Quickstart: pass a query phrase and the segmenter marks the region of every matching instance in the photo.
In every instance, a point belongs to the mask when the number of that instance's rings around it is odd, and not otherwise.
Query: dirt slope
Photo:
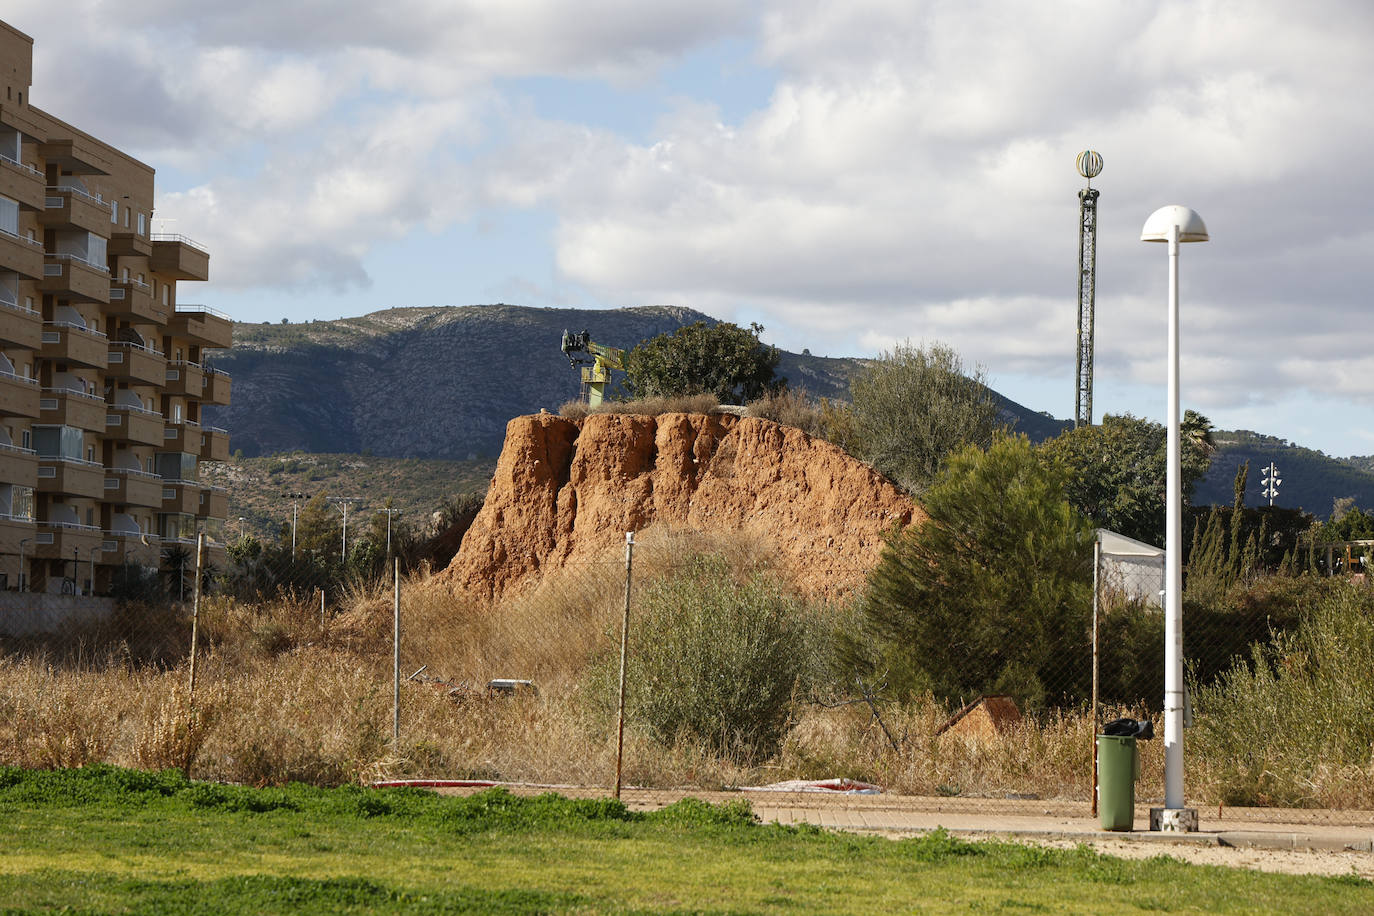
[[[884,530],[925,520],[924,512],[886,479],[829,443],[766,420],[725,415],[671,414],[651,416],[600,414],[576,421],[545,414],[518,417],[508,424],[504,446],[484,505],[443,578],[452,587],[489,598],[530,585],[543,570],[591,561],[624,542],[624,532],[659,528],[742,533],[771,546],[778,562],[808,593],[835,594],[858,583],[877,559]]]

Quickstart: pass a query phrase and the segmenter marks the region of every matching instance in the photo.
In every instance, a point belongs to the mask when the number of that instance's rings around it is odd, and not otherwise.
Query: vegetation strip
[[[1284,876],[1186,865],[1166,857],[1131,863],[1081,849],[1055,850],[1004,843],[967,843],[940,832],[900,841],[757,823],[746,802],[715,807],[690,798],[656,812],[639,814],[610,799],[574,800],[552,795],[524,799],[498,789],[467,797],[443,797],[415,789],[312,788],[301,785],[264,789],[191,782],[172,770],[156,774],[97,765],[79,770],[30,771],[0,768],[0,816],[7,825],[6,854],[0,861],[0,909],[17,912],[65,908],[73,912],[471,912],[498,913],[598,912],[890,912],[898,909],[946,912],[983,908],[1100,912],[1106,909],[1204,909],[1211,912],[1366,912],[1374,902],[1374,885],[1362,880]]]

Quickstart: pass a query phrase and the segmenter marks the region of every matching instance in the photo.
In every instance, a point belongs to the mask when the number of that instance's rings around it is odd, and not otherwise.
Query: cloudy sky
[[[1374,83],[1374,6],[1362,0],[1146,2],[846,0],[390,0],[386,4],[351,0],[70,0],[57,20],[48,0],[6,0],[6,20],[35,38],[34,102],[158,168],[158,231],[182,233],[211,248],[213,281],[181,294],[249,321],[348,317],[387,307],[489,303],[586,307],[675,304],[766,327],[765,340],[821,355],[871,355],[900,340],[946,342],[987,370],[996,388],[1034,409],[1073,416],[1079,150],[1101,152],[1095,409],[1163,419],[1167,259],[1163,246],[1138,242],[1142,222],[1159,205],[1185,203],[1205,217],[1213,241],[1182,249],[1183,399],[1223,428],[1251,428],[1339,455],[1374,453],[1374,326],[1365,309],[1373,275],[1374,123],[1364,96]]]

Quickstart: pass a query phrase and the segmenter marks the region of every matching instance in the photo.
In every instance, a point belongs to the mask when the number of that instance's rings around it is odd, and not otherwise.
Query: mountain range
[[[498,304],[459,307],[395,308],[342,320],[271,324],[235,324],[233,347],[214,356],[213,365],[233,376],[233,402],[226,407],[206,407],[203,422],[230,430],[232,447],[247,458],[295,451],[469,461],[492,459],[499,453],[509,419],[558,407],[579,395],[580,377],[559,348],[562,332],[587,330],[596,343],[629,349],[643,340],[698,321],[715,323],[717,319],[683,306],[651,306],[605,310],[537,308]],[[1211,472],[1198,488],[1196,503],[1230,503],[1236,466],[1249,459],[1251,470],[1246,502],[1259,505],[1260,468],[1274,461],[1286,479],[1275,502],[1325,516],[1336,497],[1356,496],[1358,506],[1374,505],[1374,462],[1367,458],[1336,459],[1256,432],[1217,432],[1218,452]],[[782,351],[778,373],[814,397],[847,398],[849,380],[864,360]],[[1032,410],[997,394],[1005,420],[1036,442],[1058,434],[1072,423]]]

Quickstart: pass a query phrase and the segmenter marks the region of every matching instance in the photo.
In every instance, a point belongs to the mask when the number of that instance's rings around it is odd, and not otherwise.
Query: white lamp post
[[[1184,696],[1182,638],[1182,523],[1180,430],[1178,260],[1180,242],[1207,242],[1209,235],[1202,219],[1195,211],[1182,206],[1172,205],[1158,209],[1148,218],[1141,232],[1141,241],[1168,242],[1169,271],[1168,314],[1168,374],[1166,544],[1166,609],[1164,723],[1165,761],[1165,808],[1151,810],[1151,829],[1167,831],[1188,831],[1197,829],[1196,809],[1184,809],[1184,775],[1183,742]]]

